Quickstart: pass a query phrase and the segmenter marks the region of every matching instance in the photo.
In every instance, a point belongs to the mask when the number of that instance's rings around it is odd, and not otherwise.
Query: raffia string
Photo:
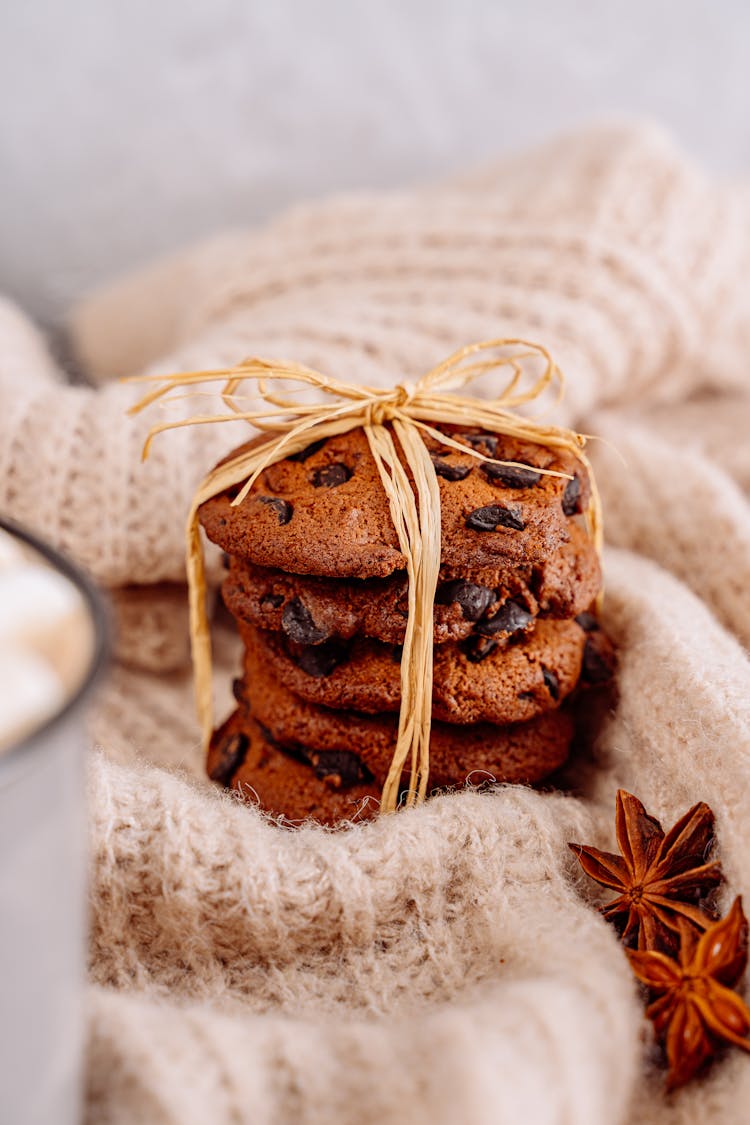
[[[586,436],[528,418],[514,412],[556,385],[560,395],[564,378],[545,347],[519,339],[497,339],[464,346],[413,384],[403,382],[387,390],[343,383],[297,364],[248,359],[229,369],[137,377],[133,380],[157,383],[131,410],[133,414],[177,390],[214,382],[224,383],[221,394],[229,411],[154,425],[143,448],[144,459],[156,434],[179,426],[244,420],[273,436],[260,447],[237,453],[208,473],[193,499],[187,526],[187,572],[189,588],[191,633],[197,708],[206,748],[213,729],[210,631],[205,606],[206,578],[198,511],[202,503],[229,488],[243,484],[233,504],[240,505],[264,469],[316,442],[361,426],[364,430],[384,488],[408,574],[408,615],[401,667],[401,703],[396,747],[382,794],[381,812],[393,812],[399,804],[405,763],[409,758],[409,785],[402,802],[408,806],[421,802],[427,794],[432,700],[433,646],[433,607],[441,556],[439,484],[421,432],[480,461],[496,461],[434,428],[433,423],[456,422],[573,453],[585,467],[591,480],[591,501],[586,515],[589,533],[599,550],[602,536],[600,501],[585,449]],[[485,375],[506,369],[510,377],[493,399],[480,400],[455,393]],[[243,410],[237,389],[251,382],[268,409]],[[322,391],[323,402],[305,403],[284,393],[279,383]],[[528,381],[530,360],[541,364],[541,370]],[[412,476],[413,488],[396,447],[395,436]],[[555,477],[566,474],[534,467],[538,471]]]

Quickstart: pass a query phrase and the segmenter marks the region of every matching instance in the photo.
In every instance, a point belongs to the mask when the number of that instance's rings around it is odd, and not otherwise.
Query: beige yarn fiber
[[[745,1056],[729,1055],[703,1080],[665,1099],[629,968],[612,932],[591,907],[599,900],[565,845],[571,839],[612,847],[614,791],[625,786],[667,823],[700,798],[714,807],[729,896],[750,893],[750,464],[750,190],[709,180],[655,128],[619,126],[582,131],[447,185],[390,195],[345,197],[297,209],[262,230],[219,237],[114,285],[74,312],[74,341],[99,389],[65,387],[29,322],[10,306],[0,307],[0,510],[31,525],[79,558],[116,595],[121,657],[95,708],[90,772],[91,906],[87,1120],[94,1125],[353,1123],[604,1125],[746,1121],[750,1072]],[[619,700],[571,769],[571,794],[467,790],[343,832],[284,831],[204,782],[188,667],[183,530],[194,489],[213,463],[247,436],[244,423],[178,429],[160,439],[144,466],[139,455],[153,416],[124,417],[143,388],[114,384],[112,376],[227,367],[244,355],[286,356],[346,381],[386,388],[418,376],[466,341],[504,335],[540,340],[567,373],[566,399],[551,421],[608,439],[590,446],[606,517],[604,622],[620,647]],[[214,637],[217,707],[229,707],[229,683],[238,654],[229,629]]]

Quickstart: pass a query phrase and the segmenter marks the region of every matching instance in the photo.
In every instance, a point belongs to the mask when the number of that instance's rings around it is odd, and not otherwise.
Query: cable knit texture
[[[31,525],[81,560],[114,595],[120,657],[92,715],[90,1021],[87,1116],[92,1125],[399,1122],[466,1125],[741,1122],[750,1098],[750,1068],[739,1052],[720,1061],[705,1080],[665,1099],[636,989],[616,937],[596,913],[597,891],[580,876],[565,844],[573,838],[612,847],[614,791],[624,785],[667,823],[699,799],[714,806],[729,895],[750,892],[750,510],[749,506],[750,195],[744,186],[712,183],[657,130],[646,126],[586,130],[453,182],[396,195],[346,197],[298,208],[262,230],[221,236],[97,293],[73,314],[74,343],[98,389],[65,386],[32,328],[11,307],[0,308],[0,509]],[[530,336],[551,348],[569,378],[561,419],[608,440],[593,447],[607,518],[605,623],[620,649],[619,698],[573,764],[569,795],[508,788],[443,796],[413,811],[343,831],[285,830],[205,783],[190,702],[184,601],[183,524],[195,482],[244,432],[241,425],[177,430],[161,438],[145,466],[138,457],[151,417],[125,417],[137,391],[111,380],[117,375],[228,364],[248,354],[296,359],[343,378],[384,385],[420,374],[462,343],[500,335]],[[219,621],[215,664],[219,705],[226,705],[237,645]]]

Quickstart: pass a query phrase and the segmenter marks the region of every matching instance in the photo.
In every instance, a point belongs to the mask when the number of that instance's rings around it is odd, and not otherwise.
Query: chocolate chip
[[[466,657],[471,663],[478,663],[484,660],[497,646],[497,640],[475,636],[467,639],[463,644],[463,650]]]
[[[261,502],[274,509],[277,513],[279,525],[284,525],[289,523],[293,514],[293,507],[289,502],[279,498],[263,496],[259,498]]]
[[[464,619],[472,621],[478,621],[486,611],[496,600],[496,596],[493,590],[480,585],[461,580],[454,580],[444,584],[437,590],[436,601],[440,604],[450,604],[454,602],[460,606]]]
[[[242,678],[236,678],[232,680],[232,693],[237,702],[244,704],[246,702],[244,694],[244,682]]]
[[[302,463],[309,459],[312,455],[319,451],[325,444],[327,439],[321,439],[313,442],[300,451],[289,456],[287,460],[295,462]]]
[[[491,505],[477,509],[470,513],[465,522],[467,528],[483,532],[496,530],[500,526],[521,531],[526,527],[521,515],[521,508],[510,509],[496,505]]]
[[[210,768],[209,773],[211,780],[228,787],[233,777],[244,761],[249,745],[248,736],[241,731],[224,738],[220,745]]]
[[[260,605],[261,609],[267,612],[271,610],[279,608],[283,604],[285,599],[283,595],[268,593],[261,598]]]
[[[559,681],[555,673],[543,665],[541,667],[544,682],[553,700],[558,701],[560,694]]]
[[[296,658],[296,662],[303,672],[311,676],[321,678],[328,675],[347,658],[348,652],[347,648],[335,639],[321,644],[304,648]]]
[[[267,728],[258,723],[263,734],[264,740],[287,756],[312,768],[316,776],[335,788],[348,787],[356,784],[371,783],[375,778],[356,753],[349,751],[321,751],[313,750],[300,742],[279,742]]]
[[[613,674],[613,661],[610,653],[600,647],[595,636],[589,636],[586,641],[583,655],[581,679],[586,683],[592,685],[600,685],[609,681]]]
[[[568,482],[564,491],[562,502],[562,507],[563,511],[566,516],[571,516],[581,511],[580,500],[581,485],[578,476],[574,475]]]
[[[598,620],[591,612],[584,612],[575,617],[576,623],[586,632],[592,632],[600,630],[600,625]]]
[[[534,700],[535,696],[533,691],[523,691],[516,694],[519,700],[529,701],[527,700]]]
[[[472,470],[472,465],[451,464],[439,457],[433,456],[432,461],[436,474],[446,480],[453,482],[464,480],[469,475]]]
[[[310,612],[299,597],[294,597],[284,608],[281,622],[283,631],[296,643],[307,645],[315,645],[325,640],[329,635],[327,631],[318,627],[315,623]]]
[[[358,755],[350,751],[310,751],[309,760],[317,777],[336,788],[345,788],[364,783],[368,783],[373,780],[373,776],[367,767],[362,762]]]
[[[479,623],[476,627],[476,631],[483,636],[493,636],[499,633],[513,634],[525,630],[533,620],[533,615],[514,600],[508,600],[498,609],[497,613],[490,618]]]
[[[352,470],[344,464],[339,462],[324,467],[316,470],[311,475],[310,480],[314,487],[335,487],[344,483],[350,479],[352,475]]]
[[[542,474],[530,468],[484,462],[480,466],[481,470],[491,483],[498,484],[511,489],[520,489],[532,487],[540,481]]]
[[[275,748],[281,749],[280,745],[273,735],[269,728],[268,728],[259,722],[257,724],[261,731],[264,741]]]
[[[222,553],[221,562],[224,569],[229,570],[231,561],[230,556],[226,552]]]
[[[457,435],[457,440],[462,441],[467,444],[488,456],[494,457],[497,449],[498,437],[492,434],[483,432],[471,434],[469,433],[464,433]]]

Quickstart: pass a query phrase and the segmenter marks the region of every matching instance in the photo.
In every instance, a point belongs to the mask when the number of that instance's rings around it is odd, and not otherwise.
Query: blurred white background
[[[631,0],[627,3],[561,0],[258,0],[4,0],[0,10],[0,176],[0,287],[48,323],[58,322],[74,298],[110,276],[185,241],[227,225],[254,223],[295,200],[334,190],[396,186],[457,170],[593,117],[630,114],[655,116],[713,170],[735,172],[750,167],[750,6],[741,0]]]

